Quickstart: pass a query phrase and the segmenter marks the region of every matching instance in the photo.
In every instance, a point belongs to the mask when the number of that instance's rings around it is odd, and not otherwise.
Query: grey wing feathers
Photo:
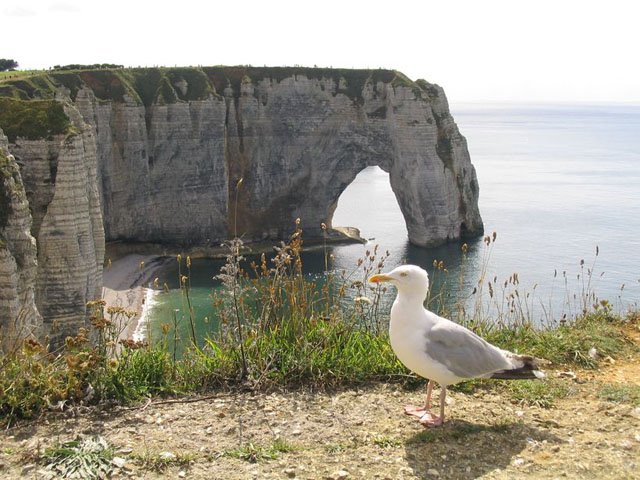
[[[448,320],[439,322],[430,329],[426,336],[426,351],[430,357],[444,365],[457,376],[463,378],[472,378],[486,375],[499,370],[513,368],[513,366],[505,356],[500,349],[490,344],[469,330]]]

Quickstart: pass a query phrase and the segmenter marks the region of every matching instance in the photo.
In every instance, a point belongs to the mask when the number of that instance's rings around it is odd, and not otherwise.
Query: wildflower
[[[187,268],[190,268],[191,266],[191,260],[190,256],[187,256],[186,261]]]

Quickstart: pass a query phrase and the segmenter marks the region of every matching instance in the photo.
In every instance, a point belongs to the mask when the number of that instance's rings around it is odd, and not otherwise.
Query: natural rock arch
[[[465,139],[459,132],[449,112],[444,94],[440,88],[425,83],[419,92],[382,83],[364,85],[361,103],[355,103],[346,97],[335,96],[316,81],[298,77],[275,84],[270,83],[245,86],[249,90],[230,106],[236,123],[227,130],[228,158],[232,180],[244,178],[238,196],[238,231],[252,238],[281,238],[291,231],[293,219],[301,218],[307,235],[319,238],[321,222],[330,225],[339,196],[365,167],[376,165],[389,173],[391,185],[405,220],[411,243],[420,246],[432,246],[463,237],[482,234],[483,228],[478,208],[478,186],[475,171],[470,161]],[[235,184],[229,183],[230,197],[235,202]],[[267,103],[260,103],[256,98],[268,98]],[[234,204],[230,214],[233,220],[236,208]]]

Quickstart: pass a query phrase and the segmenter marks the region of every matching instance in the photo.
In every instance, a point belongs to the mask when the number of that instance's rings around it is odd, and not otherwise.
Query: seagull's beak
[[[376,274],[372,276],[371,276],[368,281],[372,283],[376,283],[387,282],[393,280],[393,277],[390,276],[385,274]]]

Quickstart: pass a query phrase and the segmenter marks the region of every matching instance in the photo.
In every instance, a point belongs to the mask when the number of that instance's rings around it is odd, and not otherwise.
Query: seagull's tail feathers
[[[545,378],[545,374],[539,368],[538,363],[544,362],[531,356],[522,355],[518,355],[508,352],[508,356],[515,368],[500,370],[492,373],[489,378],[510,380],[529,379],[540,379]]]

